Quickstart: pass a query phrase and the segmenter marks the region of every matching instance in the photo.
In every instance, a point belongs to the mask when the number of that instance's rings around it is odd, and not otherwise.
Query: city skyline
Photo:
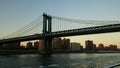
[[[70,38],[71,40],[71,42],[78,42],[82,44],[82,46],[83,44],[85,48],[85,42],[83,41],[88,40],[94,40],[94,42],[98,45],[100,43],[104,43],[105,46],[106,44],[106,46],[111,44],[115,44],[119,46],[117,47],[120,48],[120,41],[119,43],[120,36],[119,38],[120,33],[118,32],[114,33],[107,33],[103,34],[105,33],[101,34],[98,34],[86,35],[77,36],[67,37],[64,38]],[[118,37],[113,37],[116,36]],[[77,40],[74,40],[75,39]]]
[[[97,46],[96,43],[95,44],[94,40],[85,40],[85,47],[82,47],[84,46],[80,44],[82,43],[74,42],[70,42],[70,39],[66,38],[54,38],[52,41],[52,50],[55,51],[63,51],[61,50],[66,51],[75,51],[73,52],[78,51],[82,52],[80,51],[86,52],[90,52],[88,51],[95,52],[99,52],[99,51],[103,52],[101,51],[105,52],[109,51],[107,52],[112,51],[119,51],[120,50],[117,45],[114,44],[104,45],[104,43],[99,43]],[[39,41],[32,42],[28,41],[26,44],[26,47],[24,48],[31,48],[31,49],[35,46],[40,47],[42,45],[40,41],[42,40],[37,40]]]
[[[114,51],[118,51],[116,52],[120,51],[120,47],[119,49],[118,46],[114,44],[104,45],[104,43],[99,43],[97,46],[96,43],[92,40],[85,40],[85,45],[80,44],[82,43],[75,42],[71,42],[70,39],[66,38],[61,39],[63,38],[54,38],[52,41],[52,46],[51,47],[53,48],[50,48],[54,51],[64,51],[62,52],[67,51],[71,52],[69,51],[74,52],[89,52],[89,51],[93,52],[97,52],[102,51],[106,52],[109,51],[107,52]],[[7,44],[1,44],[0,46],[0,50],[37,50],[37,51],[42,48],[42,46],[41,48],[42,44],[41,40],[37,40],[33,42],[31,41],[26,42],[26,44],[22,45],[21,46],[20,42],[16,42]]]
[[[12,0],[10,1],[6,0],[2,1],[4,0],[0,1],[0,10],[1,8],[0,15],[0,37],[7,35],[10,33],[14,32],[23,26],[27,24],[36,18],[44,12],[45,12],[52,15],[65,17],[69,17],[74,19],[87,20],[110,20],[114,21],[115,20],[120,21],[120,13],[119,15],[120,7],[119,9],[120,3],[119,5],[120,1],[118,0],[102,0],[98,1],[94,0],[89,1],[87,0],[81,1],[83,0],[75,0],[77,1],[71,0],[72,1],[66,0],[60,0],[62,1],[55,0],[51,1],[45,0],[46,1],[34,0],[36,1],[29,0],[23,1],[25,0],[19,0],[21,1],[16,0]],[[118,32],[116,33],[99,34],[89,35],[76,36],[68,37],[72,40],[70,41],[74,41],[78,42],[79,41],[84,44],[84,42],[83,41],[88,39],[96,41],[94,42],[98,44],[100,42],[105,44],[106,45],[110,44],[112,42],[114,44],[118,45],[119,49],[120,47],[120,41],[119,43],[120,32]]]
[[[103,44],[105,47],[111,45],[116,45],[118,48],[119,49],[118,45],[111,43],[110,43],[107,45],[103,43],[98,43],[98,44],[93,40],[88,40],[90,39],[84,40],[84,44],[81,43],[82,42],[71,41],[71,39],[67,38],[55,38],[51,41],[55,41],[57,39],[61,39],[62,40],[67,39],[65,40],[69,39],[70,41],[70,43],[80,43],[81,46],[83,46],[84,49],[86,46],[86,41],[93,41],[93,45],[94,44],[97,46],[95,47],[99,47],[99,44]],[[34,43],[37,41],[40,41],[38,40],[34,40],[36,41],[28,41],[21,43],[21,46],[25,46],[26,47],[29,42],[31,42],[34,47]],[[58,43],[60,42],[56,43],[60,45],[57,46],[63,46]]]

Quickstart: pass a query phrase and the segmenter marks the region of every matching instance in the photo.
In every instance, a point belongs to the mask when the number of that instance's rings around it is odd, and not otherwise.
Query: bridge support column
[[[45,39],[47,38],[43,39],[42,38],[39,49],[39,54],[51,54],[52,52],[52,39]]]
[[[45,35],[51,33],[52,29],[51,28],[52,21],[51,23],[52,19],[52,17],[45,14],[43,14],[43,34],[44,36],[42,40],[41,41],[41,48],[39,48],[39,53],[42,54],[51,54],[52,52],[52,38]]]

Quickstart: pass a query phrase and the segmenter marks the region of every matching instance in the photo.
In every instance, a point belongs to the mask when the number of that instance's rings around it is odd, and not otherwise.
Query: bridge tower
[[[39,53],[42,54],[50,54],[52,51],[52,39],[53,38],[49,37],[44,36],[41,41],[41,42],[40,46],[41,45],[39,48]],[[43,35],[51,33],[52,29],[51,30],[52,21],[52,17],[46,14],[43,14]]]

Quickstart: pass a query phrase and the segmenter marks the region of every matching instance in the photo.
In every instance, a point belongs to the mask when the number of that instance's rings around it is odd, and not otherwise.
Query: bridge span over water
[[[56,37],[60,37],[73,36],[80,35],[97,34],[102,33],[119,32],[120,30],[120,21],[102,21],[86,20],[78,20],[66,18],[58,17],[45,14],[43,14],[43,17],[41,16],[31,23],[15,32],[8,35],[9,36],[4,37],[1,39],[0,40],[0,44],[11,43],[15,42],[19,42],[31,40],[40,40],[41,38],[42,42],[42,47],[40,51],[40,53],[49,53],[51,52],[52,44],[52,39]],[[40,26],[40,29],[37,30],[41,30],[39,32],[31,34],[27,32],[29,32],[33,30],[34,29],[39,26]],[[24,34],[27,34],[27,33],[29,34],[27,35]],[[55,21],[58,20],[60,21]],[[74,24],[71,24],[72,23]]]

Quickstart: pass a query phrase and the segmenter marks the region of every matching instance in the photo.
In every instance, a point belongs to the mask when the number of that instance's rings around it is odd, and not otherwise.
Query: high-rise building
[[[103,47],[106,49],[104,50],[109,50],[111,49],[107,46]]]
[[[66,50],[70,49],[70,39],[67,39],[63,38],[65,39],[58,38],[54,38],[52,41],[52,49],[55,50]]]
[[[91,50],[96,50],[97,49],[96,44],[93,44],[93,49]]]
[[[85,40],[86,50],[93,50],[93,41],[89,40],[88,40],[86,42]]]
[[[62,50],[66,50],[70,49],[70,39],[66,39],[64,38],[61,43],[62,46]]]
[[[101,42],[98,46],[98,50],[104,50],[105,48],[103,44]]]
[[[11,43],[3,44],[3,47],[6,49],[19,49],[20,47],[20,42],[14,42],[16,43]]]
[[[20,46],[21,49],[25,49],[25,46],[23,45]]]
[[[83,46],[81,44],[81,50],[83,50]]]
[[[38,49],[39,45],[39,41],[35,41],[34,44],[34,48]]]
[[[33,46],[32,42],[28,42],[26,46],[26,48],[33,48]]]
[[[109,49],[114,51],[117,50],[117,45],[111,45],[113,44],[109,45]]]
[[[62,39],[60,38],[54,38],[52,41],[52,49],[55,50],[61,50],[62,48],[62,43],[61,45]]]
[[[80,43],[72,42],[70,46],[71,50],[76,51],[82,50],[81,45]]]

